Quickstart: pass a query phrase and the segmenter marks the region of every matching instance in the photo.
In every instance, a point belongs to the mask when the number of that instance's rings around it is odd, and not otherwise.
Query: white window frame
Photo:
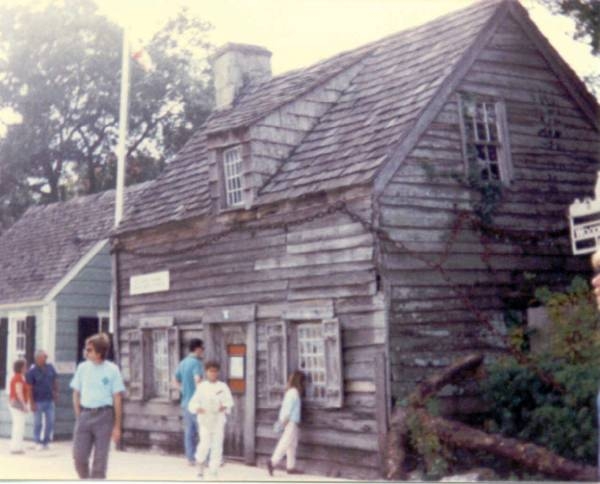
[[[108,332],[112,334],[113,334],[114,331],[113,322],[110,316],[110,312],[108,311],[99,311],[98,313],[97,311],[98,325],[98,332],[102,332],[102,321],[103,319],[108,320]]]
[[[6,369],[7,367],[6,376],[6,384],[5,388],[8,390],[8,386],[13,373],[12,368],[13,364],[19,356],[19,353],[17,349],[18,327],[18,322],[22,321],[24,326],[28,313],[24,312],[12,312],[8,314],[8,343]],[[27,343],[25,339],[24,343],[25,347],[22,358],[26,352],[26,347]]]
[[[243,189],[244,191],[243,176],[243,169],[242,160],[241,147],[240,145],[227,149],[222,152],[223,182],[225,201],[226,207],[237,207],[244,204]]]
[[[307,401],[319,403],[323,403],[327,401],[326,387],[326,375],[327,369],[325,359],[325,344],[323,334],[323,326],[321,322],[296,323],[297,341],[297,357],[298,355],[297,367],[304,372],[307,377],[305,392],[305,397]]]
[[[484,183],[489,182],[499,182],[508,186],[512,178],[512,166],[505,107],[504,102],[500,99],[493,99],[487,96],[481,96],[469,93],[462,93],[458,98],[461,134],[466,173],[468,177],[473,166],[477,169],[478,180]],[[484,118],[478,122],[477,116],[481,110]],[[495,161],[490,154],[492,148],[496,152]],[[479,126],[483,127],[483,137],[479,136]],[[493,166],[497,167],[497,178],[493,174]],[[478,156],[479,152],[485,153],[483,157]],[[481,175],[487,172],[487,178]],[[495,140],[492,135],[495,130]],[[467,126],[468,122],[473,124]],[[473,111],[472,115],[469,111]]]
[[[149,331],[150,335],[152,358],[152,394],[149,398],[165,399],[169,399],[169,391],[171,379],[169,373],[169,342],[168,329],[158,328],[154,328]],[[161,343],[161,348],[157,348],[159,340]],[[155,350],[161,349],[164,351],[157,353]]]

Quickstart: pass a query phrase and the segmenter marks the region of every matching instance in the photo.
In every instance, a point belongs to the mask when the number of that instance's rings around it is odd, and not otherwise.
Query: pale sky
[[[239,42],[264,46],[272,52],[272,70],[275,75],[293,69],[304,67],[340,52],[351,49],[472,4],[475,0],[97,0],[102,12],[117,22],[127,22],[137,38],[148,39],[172,15],[182,6],[187,6],[193,14],[212,23],[213,28],[208,37],[217,47],[227,42]],[[586,43],[573,40],[574,22],[563,15],[553,16],[535,0],[520,0],[542,32],[563,57],[581,77],[592,74],[600,74],[600,59],[592,56]],[[0,110],[0,137],[3,131],[3,122],[19,122],[11,113]],[[50,0],[0,0],[6,4],[34,3],[42,4]]]
[[[415,25],[421,24],[436,17],[471,4],[474,0],[98,0],[102,10],[110,17],[116,20],[128,18],[132,27],[140,37],[147,37],[160,26],[164,19],[180,5],[186,5],[198,16],[211,22],[215,28],[210,35],[212,42],[218,46],[229,41],[262,45],[273,52],[272,65],[274,74],[309,65],[319,60],[383,37]],[[555,47],[580,76],[600,71],[599,60],[591,55],[587,45],[572,40],[573,22],[563,16],[554,16],[534,0],[521,0],[538,26]]]

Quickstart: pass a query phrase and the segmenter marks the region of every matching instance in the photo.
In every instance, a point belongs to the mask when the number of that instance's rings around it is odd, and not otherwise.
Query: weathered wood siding
[[[221,159],[221,151],[240,143],[244,170],[243,176],[244,200],[248,203],[252,203],[258,192],[276,172],[283,162],[317,123],[321,117],[338,99],[362,66],[360,62],[331,78],[318,87],[277,109],[247,129],[239,129],[234,132],[227,131],[209,136],[207,141],[209,162],[209,177],[210,191],[213,207],[213,213],[217,213],[221,202],[223,186],[219,181],[222,176]]]
[[[304,409],[299,451],[300,462],[313,472],[362,477],[378,476],[378,446],[376,420],[375,356],[384,349],[385,338],[383,298],[376,285],[373,236],[340,212],[297,225],[261,229],[262,225],[294,220],[322,210],[332,200],[312,199],[298,204],[227,214],[210,223],[210,231],[220,231],[224,222],[231,223],[232,216],[249,220],[248,228],[231,234],[217,242],[179,255],[157,258],[140,257],[126,251],[174,250],[196,243],[207,229],[206,221],[191,222],[182,226],[127,237],[124,241],[125,251],[120,254],[119,282],[122,288],[120,300],[122,363],[125,377],[129,378],[129,349],[123,335],[137,324],[142,316],[173,315],[185,341],[194,336],[202,336],[202,315],[211,308],[253,303],[257,305],[257,350],[256,451],[260,463],[274,450],[276,436],[271,429],[278,410],[268,403],[266,392],[266,347],[265,324],[282,320],[283,312],[291,306],[310,309],[318,305],[333,304],[334,312],[342,327],[344,371],[344,403],[341,409]],[[179,407],[174,403],[151,401],[143,403],[127,400],[125,404],[124,437],[126,444],[180,449],[182,437]],[[170,270],[171,289],[167,292],[129,296],[129,276],[157,270]],[[345,195],[352,207],[367,217],[371,216],[369,191],[364,188]]]
[[[536,286],[570,279],[576,272],[589,272],[587,257],[571,258],[567,234],[551,246],[545,243],[523,247],[514,241],[494,240],[484,245],[478,232],[470,228],[468,222],[461,227],[444,266],[450,282],[411,255],[385,243],[382,258],[391,297],[390,338],[392,393],[397,398],[404,397],[416,382],[438,367],[446,365],[461,353],[472,350],[498,351],[498,338],[492,337],[475,316],[453,292],[452,286],[468,294],[469,301],[488,318],[499,319],[508,304],[520,306],[514,290],[527,284],[528,275],[536,275],[530,283]],[[504,190],[503,201],[494,218],[496,227],[534,232],[542,236],[565,225],[568,205],[577,197],[591,195],[600,153],[600,141],[597,133],[517,24],[509,19],[504,22],[463,80],[460,91],[499,97],[505,102],[515,180]],[[447,103],[387,187],[380,200],[380,223],[393,237],[432,262],[439,260],[452,233],[452,227],[460,210],[471,211],[480,194],[456,180],[465,174],[459,121],[458,100],[457,95]],[[560,137],[551,139],[547,136],[550,125],[559,130]]]

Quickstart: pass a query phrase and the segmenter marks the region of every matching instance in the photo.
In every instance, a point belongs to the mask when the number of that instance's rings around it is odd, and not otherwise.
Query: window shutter
[[[27,362],[27,366],[33,364],[35,349],[35,338],[36,320],[35,316],[27,316],[25,322],[25,346],[26,350],[25,354],[25,358]]]
[[[343,384],[342,363],[341,340],[341,331],[338,319],[328,319],[322,321],[323,328],[323,334],[326,375],[326,407],[338,408],[342,406],[343,400]]]
[[[285,390],[287,379],[287,355],[286,332],[285,321],[274,323],[269,323],[266,325],[267,347],[267,393],[269,404],[277,404],[282,400]]]
[[[129,371],[128,394],[129,399],[134,400],[143,400],[144,396],[144,355],[145,351],[142,332],[139,328],[128,332],[129,352]]]
[[[0,318],[0,389],[5,389],[6,383],[7,372],[8,344],[8,318]]]
[[[175,373],[180,360],[180,346],[179,331],[178,327],[168,327],[168,341],[169,363],[169,398],[174,401],[179,401],[180,397],[180,391],[172,385],[171,381]]]

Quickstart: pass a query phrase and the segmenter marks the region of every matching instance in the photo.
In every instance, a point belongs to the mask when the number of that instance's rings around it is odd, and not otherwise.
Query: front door
[[[212,352],[211,357],[220,363],[220,379],[230,386],[234,401],[234,407],[227,419],[225,431],[224,448],[223,452],[226,457],[236,459],[244,459],[244,434],[246,399],[246,324],[235,324],[211,325]]]

